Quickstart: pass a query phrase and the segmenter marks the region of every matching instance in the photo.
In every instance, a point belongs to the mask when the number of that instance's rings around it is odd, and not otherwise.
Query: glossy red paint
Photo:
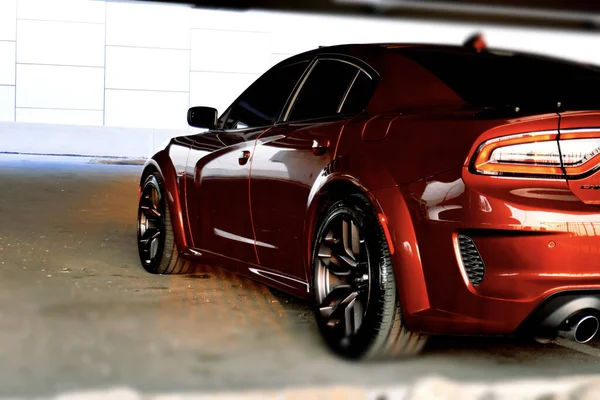
[[[322,53],[330,57],[353,57],[378,72],[378,84],[364,113],[312,121],[278,121],[274,126],[215,131],[173,140],[148,163],[164,176],[178,246],[186,255],[189,248],[195,251],[197,261],[220,265],[305,299],[312,300],[311,250],[320,215],[335,198],[354,191],[365,194],[378,214],[390,246],[399,295],[406,322],[412,330],[433,333],[472,334],[502,334],[514,332],[542,301],[557,292],[600,288],[599,256],[600,252],[600,190],[600,171],[580,179],[496,176],[481,175],[470,169],[482,144],[492,139],[532,132],[548,132],[550,139],[577,135],[579,130],[600,128],[600,112],[586,111],[530,113],[521,117],[518,113],[483,116],[484,109],[465,107],[465,102],[438,78],[412,60],[392,50],[401,46],[371,46],[328,48],[297,57],[311,59]],[[476,245],[487,268],[484,280],[477,287],[468,281],[458,250],[457,234],[467,234]],[[313,142],[328,143],[323,153],[313,153]],[[243,151],[251,152],[248,164],[239,160]]]

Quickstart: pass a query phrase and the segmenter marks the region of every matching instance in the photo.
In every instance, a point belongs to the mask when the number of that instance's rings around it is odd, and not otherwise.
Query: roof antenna
[[[487,48],[487,44],[482,33],[478,32],[470,36],[463,44],[464,47],[468,47],[473,49],[478,52],[480,52],[486,49]]]

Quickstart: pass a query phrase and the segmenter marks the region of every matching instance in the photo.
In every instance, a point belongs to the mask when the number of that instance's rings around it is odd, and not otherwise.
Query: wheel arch
[[[149,175],[153,173],[158,173],[162,178],[166,191],[166,198],[168,202],[173,229],[174,239],[180,252],[187,248],[186,227],[184,223],[182,205],[180,199],[179,187],[177,181],[176,172],[170,157],[164,151],[160,151],[147,161],[140,178],[140,190]]]
[[[420,311],[430,308],[417,240],[410,212],[399,187],[395,186],[371,191],[355,177],[349,174],[335,173],[328,176],[315,184],[308,199],[305,232],[305,243],[306,271],[307,279],[310,285],[310,294],[313,294],[312,249],[316,232],[326,209],[336,201],[353,194],[360,194],[366,197],[377,215],[385,234],[392,257],[393,269],[400,302],[407,325],[412,328],[414,324],[412,316]]]

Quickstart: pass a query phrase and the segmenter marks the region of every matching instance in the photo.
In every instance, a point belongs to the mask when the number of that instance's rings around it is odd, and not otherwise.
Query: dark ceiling
[[[521,25],[544,26],[555,28],[586,30],[600,30],[600,0],[184,0],[178,1],[158,0],[156,1],[190,4],[200,7],[246,9],[263,9],[293,11],[307,11],[343,14],[375,15],[404,18],[421,18],[483,22]]]

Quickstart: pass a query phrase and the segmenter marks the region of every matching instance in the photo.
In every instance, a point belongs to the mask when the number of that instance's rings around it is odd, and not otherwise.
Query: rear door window
[[[362,112],[366,107],[370,99],[374,89],[374,83],[370,76],[360,69],[350,88],[346,97],[340,107],[340,114],[353,114]]]
[[[353,100],[355,95],[349,91],[353,82],[361,70],[352,64],[337,60],[326,59],[322,60],[318,60],[303,85],[294,102],[291,110],[287,118],[288,121],[297,121],[314,119],[333,116],[339,113],[344,101],[351,93]],[[349,109],[358,107],[349,103]]]

